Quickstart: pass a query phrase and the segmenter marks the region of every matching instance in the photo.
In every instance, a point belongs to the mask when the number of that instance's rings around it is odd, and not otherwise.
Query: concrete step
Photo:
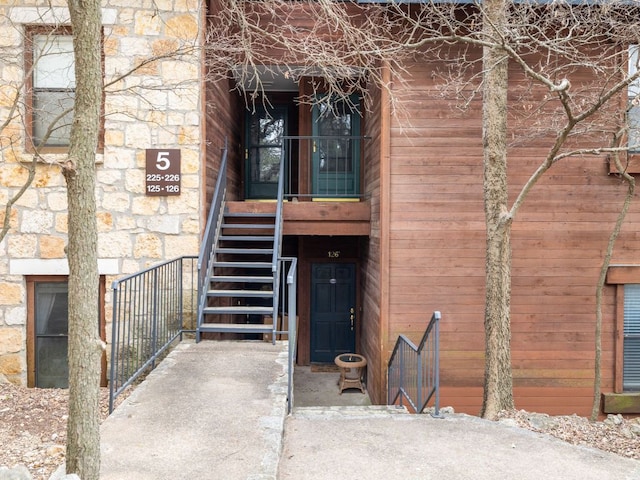
[[[204,315],[216,315],[225,314],[242,315],[246,314],[251,315],[269,315],[273,313],[273,307],[265,306],[220,306],[218,307],[206,307],[202,310]]]
[[[273,255],[273,248],[218,248],[215,253],[222,254],[238,254],[245,255],[243,254],[252,255]]]
[[[355,406],[328,406],[306,407],[295,407],[295,389],[294,392],[294,408],[293,413],[295,417],[312,418],[320,417],[325,418],[373,418],[386,417],[390,415],[410,415],[407,409],[404,407],[392,405],[377,405]]]
[[[269,324],[237,324],[215,323],[204,323],[197,329],[201,333],[254,333],[271,334],[273,327]]]
[[[271,298],[273,295],[273,291],[269,290],[222,290],[212,289],[207,292],[207,296],[212,297],[232,297],[255,298]]]
[[[240,282],[253,283],[273,283],[273,276],[248,276],[220,275],[215,275],[210,278],[210,283],[220,282],[221,283],[236,283]]]
[[[264,268],[264,269],[273,267],[271,262],[245,262],[223,261],[214,261],[213,264],[214,268],[221,268],[225,267],[234,268],[258,268],[256,269]]]

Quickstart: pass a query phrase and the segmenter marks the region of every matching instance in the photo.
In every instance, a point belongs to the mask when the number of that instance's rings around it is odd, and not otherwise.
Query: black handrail
[[[195,256],[185,256],[164,262],[114,281],[112,285],[113,311],[109,387],[109,412],[113,411],[115,398],[144,374],[155,367],[156,361],[160,360],[169,347],[186,332],[194,330],[185,328],[187,313],[195,314],[197,307],[197,300],[194,295],[195,287]]]
[[[388,382],[388,404],[392,405],[398,403],[403,406],[406,401],[416,413],[422,413],[430,400],[434,397],[434,411],[433,416],[440,417],[439,354],[439,323],[441,319],[441,313],[435,310],[418,347],[405,335],[399,336],[389,361],[387,378]]]
[[[206,306],[207,296],[207,280],[211,277],[213,266],[213,246],[220,230],[221,220],[224,208],[224,201],[226,193],[227,183],[227,168],[228,148],[226,140],[225,145],[222,151],[222,156],[218,175],[209,213],[204,236],[201,245],[198,260],[198,309],[197,326],[200,327],[204,320],[203,310]],[[199,328],[196,337],[196,342],[200,341]]]
[[[279,261],[281,256],[283,223],[283,206],[284,196],[285,148],[281,148],[281,155],[278,179],[277,193],[276,214],[274,229],[274,238],[272,258],[273,288],[273,317],[274,321],[272,335],[273,342],[275,342],[276,336],[276,329],[278,313],[280,290],[280,271],[281,265]]]

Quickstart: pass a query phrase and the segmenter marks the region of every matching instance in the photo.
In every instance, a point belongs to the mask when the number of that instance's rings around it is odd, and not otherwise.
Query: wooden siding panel
[[[363,239],[361,271],[362,312],[361,316],[363,320],[360,338],[360,350],[368,360],[367,377],[367,391],[374,402],[386,403],[386,352],[381,351],[381,302],[383,286],[381,280],[381,189],[382,185],[380,162],[384,141],[383,131],[389,127],[385,123],[388,119],[384,112],[383,104],[384,98],[380,90],[376,90],[371,97],[373,103],[366,108],[365,134],[371,138],[364,144],[363,189],[370,203],[370,230],[368,239]]]
[[[412,92],[403,92],[404,119],[394,119],[391,144],[390,298],[389,351],[396,336],[402,333],[419,340],[433,310],[441,310],[441,360],[442,404],[455,406],[456,410],[477,415],[482,399],[484,344],[484,294],[485,230],[482,191],[481,105],[476,99],[464,116],[453,114],[455,104],[442,98],[426,64],[410,66]],[[559,162],[532,191],[513,224],[512,347],[516,407],[553,413],[590,414],[594,364],[595,288],[609,233],[624,198],[625,185],[608,173],[607,159],[584,157]],[[543,159],[550,139],[540,138],[509,147],[509,193],[512,200]],[[614,388],[616,287],[606,287],[604,300],[603,351],[603,390]],[[640,247],[640,207],[633,205],[614,256],[619,263],[633,262],[633,251]],[[517,139],[517,125],[512,130]]]

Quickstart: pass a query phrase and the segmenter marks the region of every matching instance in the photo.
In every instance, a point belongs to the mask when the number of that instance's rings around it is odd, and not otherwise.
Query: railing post
[[[441,418],[440,409],[440,399],[439,376],[439,344],[440,328],[439,328],[441,316],[439,310],[433,313],[436,317],[434,329],[435,328],[434,365],[435,370],[434,381],[435,395],[434,412],[432,416],[437,418]]]
[[[118,331],[119,327],[119,322],[117,322],[119,305],[119,297],[118,282],[114,281],[112,285],[112,300],[113,304],[112,321],[111,358],[109,389],[109,414],[112,413],[114,405],[114,401],[116,370],[116,360],[118,356],[116,352]]]
[[[159,299],[158,290],[158,271],[157,269],[153,271],[152,284],[152,295],[151,336],[151,352],[153,360],[152,361],[152,368],[155,368],[155,360],[157,344],[157,334],[158,304]]]
[[[288,313],[289,317],[288,330],[288,413],[292,413],[294,402],[293,379],[297,346],[297,301],[296,297],[297,283],[297,258],[290,258],[291,264],[287,273],[286,279],[288,296]]]
[[[398,386],[400,394],[400,402],[402,406],[404,403],[403,397],[404,395],[405,371],[404,348],[401,348],[399,352],[400,361],[399,366],[399,384]]]
[[[416,368],[417,374],[417,399],[416,406],[421,410],[415,413],[422,413],[423,405],[423,365],[422,358],[423,354],[421,349],[417,350],[416,360],[417,364]]]

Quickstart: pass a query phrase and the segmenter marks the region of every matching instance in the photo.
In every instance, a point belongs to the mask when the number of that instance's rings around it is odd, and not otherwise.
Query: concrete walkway
[[[285,344],[274,345],[264,342],[222,342],[205,341],[198,343],[181,343],[103,423],[101,429],[101,480],[138,480],[275,479],[281,449],[283,425],[286,414],[287,376],[287,353]]]
[[[507,425],[464,415],[451,415],[439,420],[425,415],[408,415],[397,409],[374,406],[297,408],[291,416],[286,416],[286,344],[273,345],[262,342],[203,342],[198,344],[182,343],[167,358],[102,425],[102,480],[203,480],[214,479],[237,480],[382,480],[409,479],[574,480],[640,479],[640,462],[591,449],[572,446],[554,438]]]

